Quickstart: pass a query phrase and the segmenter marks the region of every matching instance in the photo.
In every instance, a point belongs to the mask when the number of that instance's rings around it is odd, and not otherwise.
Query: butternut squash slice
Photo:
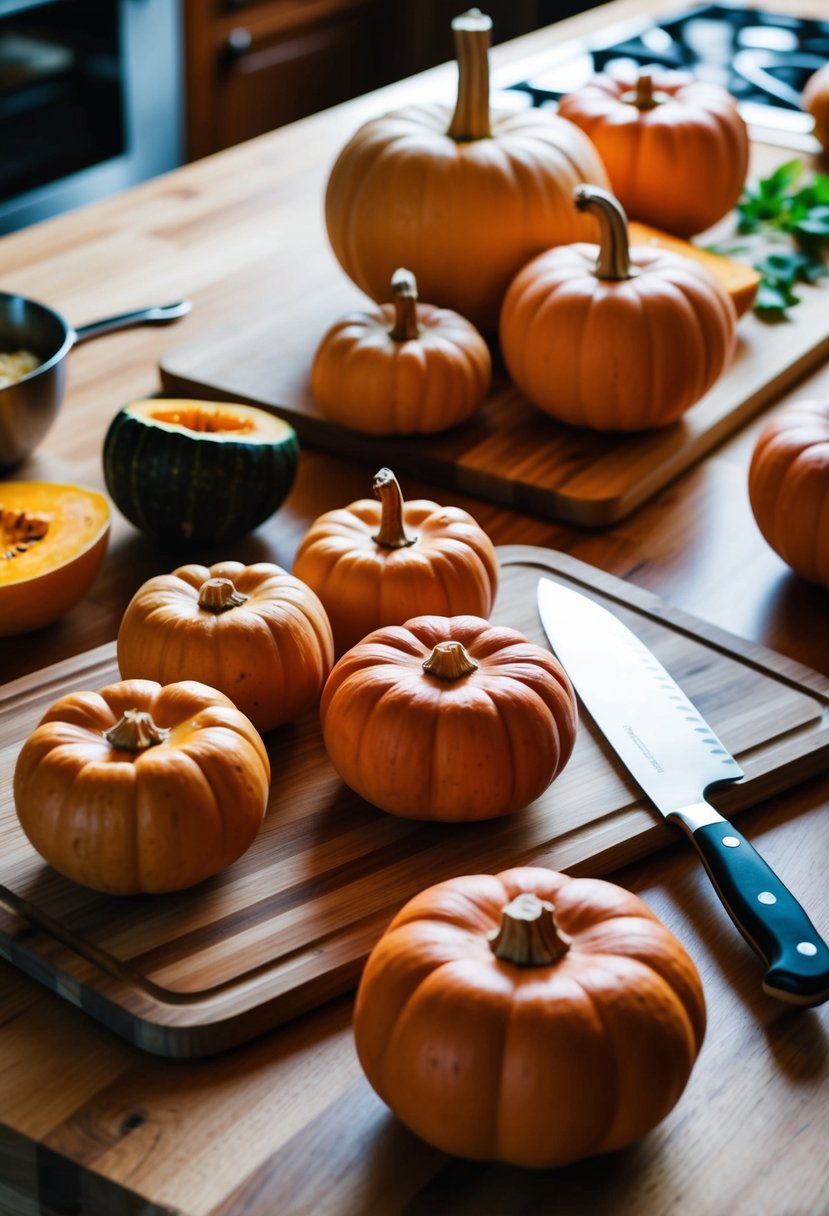
[[[629,241],[631,246],[645,245],[676,253],[696,261],[708,269],[733,301],[739,318],[750,309],[756,296],[761,277],[759,273],[750,265],[699,247],[690,242],[639,222],[630,221],[628,225]]]

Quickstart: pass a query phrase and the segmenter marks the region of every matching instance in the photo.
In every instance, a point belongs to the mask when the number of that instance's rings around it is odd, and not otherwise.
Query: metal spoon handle
[[[75,331],[75,345],[107,333],[144,324],[166,324],[186,315],[192,308],[191,302],[186,300],[174,304],[144,308],[104,319],[79,327]]]

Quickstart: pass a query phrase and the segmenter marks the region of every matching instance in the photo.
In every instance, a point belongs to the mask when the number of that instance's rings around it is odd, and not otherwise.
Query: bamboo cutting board
[[[301,442],[377,468],[390,464],[398,475],[409,474],[500,505],[579,526],[604,526],[622,519],[791,386],[829,353],[829,285],[803,286],[801,302],[784,323],[764,323],[751,313],[739,320],[737,353],[733,364],[705,396],[676,423],[660,430],[633,434],[600,433],[559,423],[532,406],[498,370],[487,402],[469,422],[438,435],[379,438],[360,434],[328,421],[310,395],[309,376],[314,352],[326,329],[342,315],[369,307],[371,303],[331,265],[327,256],[309,251],[301,290],[295,292],[290,317],[282,309],[277,327],[265,307],[253,316],[250,310],[233,326],[164,356],[159,367],[166,395],[240,401],[273,411],[293,425]]]
[[[118,678],[113,643],[6,686],[0,709],[0,954],[134,1044],[157,1054],[182,1057],[208,1054],[234,1045],[353,986],[368,952],[397,908],[420,889],[451,876],[531,863],[589,875],[603,875],[676,839],[675,833],[649,806],[584,717],[574,754],[562,775],[536,803],[509,819],[469,825],[426,824],[396,819],[369,806],[343,786],[326,758],[315,714],[267,736],[274,777],[271,800],[263,829],[249,852],[220,876],[186,892],[154,897],[109,898],[81,888],[52,871],[32,850],[17,824],[10,786],[19,746],[51,703],[66,692],[100,688]],[[733,814],[829,766],[829,680],[774,653],[732,637],[669,607],[653,596],[560,553],[515,545],[501,550],[502,586],[493,618],[544,644],[535,608],[536,579],[544,574],[593,595],[619,614],[658,655],[742,765],[747,778],[715,799],[722,811]]]

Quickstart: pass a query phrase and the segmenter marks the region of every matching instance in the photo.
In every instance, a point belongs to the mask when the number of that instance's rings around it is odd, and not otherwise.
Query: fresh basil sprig
[[[755,186],[746,188],[737,206],[738,220],[737,231],[742,234],[760,234],[773,239],[788,238],[786,250],[768,252],[753,264],[762,277],[754,305],[755,312],[769,319],[775,319],[784,315],[786,309],[800,302],[794,286],[799,282],[814,283],[829,273],[824,258],[829,238],[829,175],[817,173],[804,184],[804,163],[798,159],[782,165]]]

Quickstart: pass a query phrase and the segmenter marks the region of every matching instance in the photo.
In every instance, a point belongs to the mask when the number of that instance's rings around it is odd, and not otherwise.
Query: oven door
[[[0,233],[7,232],[119,190],[181,164],[183,154],[183,121],[182,42],[179,0],[5,0],[0,6]]]

